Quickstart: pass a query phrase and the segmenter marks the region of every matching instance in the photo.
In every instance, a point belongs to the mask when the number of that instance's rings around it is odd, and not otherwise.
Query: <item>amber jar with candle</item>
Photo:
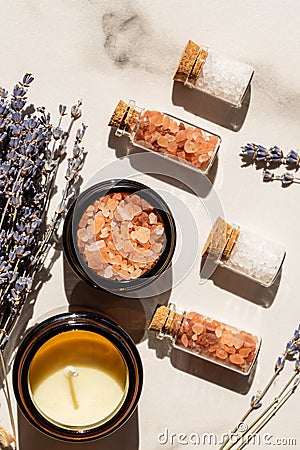
[[[32,425],[49,436],[66,441],[80,442],[105,437],[123,425],[135,410],[141,393],[143,377],[142,365],[139,354],[134,343],[125,331],[109,319],[92,312],[71,312],[54,316],[42,322],[29,331],[19,347],[14,364],[13,373],[13,382],[16,399],[22,412]]]
[[[159,194],[144,184],[131,180],[121,180],[117,179],[98,183],[85,190],[73,204],[69,210],[65,221],[63,233],[63,241],[64,251],[68,261],[77,275],[93,287],[119,293],[130,292],[146,286],[160,278],[170,265],[176,244],[176,227],[171,211],[166,203]]]
[[[227,56],[220,52],[215,50],[195,43],[189,40],[182,54],[178,67],[174,76],[174,81],[180,82],[191,88],[194,88],[213,96],[221,100],[229,103],[235,107],[241,107],[245,94],[253,76],[254,70],[250,65]]]
[[[261,339],[250,333],[206,316],[194,311],[184,311],[177,308],[174,304],[170,303],[168,306],[158,305],[154,313],[149,326],[149,330],[156,331],[158,339],[169,338],[173,346],[181,350],[244,375],[249,374],[257,357],[261,343]]]
[[[215,159],[221,142],[221,138],[215,134],[165,113],[155,110],[138,107],[133,99],[127,104],[121,100],[118,104],[109,122],[109,126],[116,128],[116,135],[120,137],[124,135],[128,136],[135,147],[154,152],[163,157],[171,158],[174,161],[203,174],[207,174]]]

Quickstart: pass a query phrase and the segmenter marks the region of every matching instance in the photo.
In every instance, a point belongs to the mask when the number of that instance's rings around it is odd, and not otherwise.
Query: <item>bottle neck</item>
[[[115,133],[119,137],[124,136],[133,137],[139,125],[141,118],[142,114],[144,110],[143,108],[137,106],[135,100],[130,100],[124,113],[124,114],[119,123]]]

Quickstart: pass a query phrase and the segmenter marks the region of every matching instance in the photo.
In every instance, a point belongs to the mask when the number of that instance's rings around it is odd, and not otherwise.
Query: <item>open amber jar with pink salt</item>
[[[174,219],[168,206],[159,194],[145,185],[132,180],[109,180],[94,185],[83,192],[73,204],[68,212],[65,222],[63,236],[63,244],[66,257],[74,271],[85,281],[94,287],[116,292],[129,292],[143,287],[158,279],[170,266],[176,243],[176,229]]]
[[[171,302],[168,306],[158,305],[150,322],[149,329],[157,332],[157,338],[162,339],[167,338],[171,340],[173,346],[177,348],[209,361],[217,364],[244,375],[248,375],[252,368],[257,357],[261,343],[261,339],[250,333],[239,329],[235,327],[213,319],[194,311],[181,311]]]
[[[121,100],[118,104],[109,122],[109,126],[116,128],[116,135],[119,136],[127,135],[130,139],[134,146],[147,150],[155,152],[162,156],[171,158],[178,162],[204,174],[208,172],[214,161],[218,151],[221,141],[220,137],[203,129],[176,118],[168,114],[153,110],[138,107],[133,99],[127,104]]]

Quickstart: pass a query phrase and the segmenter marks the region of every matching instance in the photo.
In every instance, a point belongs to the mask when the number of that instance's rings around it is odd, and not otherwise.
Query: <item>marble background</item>
[[[226,0],[147,1],[135,0],[11,0],[1,1],[1,85],[9,88],[27,71],[32,72],[36,78],[30,92],[30,101],[35,105],[43,104],[55,114],[59,103],[71,105],[79,98],[83,99],[83,121],[89,125],[85,145],[88,154],[83,174],[85,184],[98,168],[100,177],[135,172],[140,180],[160,191],[171,202],[179,229],[183,221],[179,203],[186,206],[195,219],[197,233],[190,247],[195,250],[188,273],[178,279],[172,289],[150,299],[122,299],[109,295],[103,295],[88,288],[73,275],[59,251],[55,253],[51,274],[39,291],[36,301],[26,308],[8,349],[8,356],[13,360],[13,349],[26,326],[31,326],[44,314],[57,308],[81,304],[107,312],[129,332],[137,344],[143,361],[145,373],[144,387],[138,409],[126,426],[106,440],[80,446],[85,449],[128,450],[154,450],[162,448],[196,448],[192,445],[159,445],[157,436],[167,428],[173,433],[215,433],[219,436],[234,425],[248,405],[249,395],[261,387],[272,373],[275,361],[298,324],[300,315],[299,288],[299,202],[300,186],[296,184],[284,189],[279,183],[263,184],[261,172],[252,167],[241,168],[239,148],[250,140],[270,146],[276,144],[284,149],[299,148],[300,68],[300,5],[294,0]],[[141,105],[147,105],[173,114],[221,135],[223,140],[218,160],[210,176],[213,187],[199,179],[199,196],[192,195],[173,180],[159,179],[140,172],[127,158],[119,159],[124,151],[124,141],[118,143],[110,134],[107,124],[113,108],[120,98],[126,100],[133,98]],[[179,305],[198,310],[261,335],[263,342],[254,379],[242,379],[224,371],[174,352],[171,357],[165,356],[166,349],[147,336],[145,328],[157,301],[165,302],[169,299]],[[218,270],[211,279],[204,283],[199,280],[200,250],[208,232],[211,219],[205,208],[218,198],[227,218],[286,246],[287,254],[280,280],[271,289],[264,289]],[[198,97],[172,85],[172,75],[180,54],[188,39],[211,46],[250,64],[256,69],[249,96],[249,109],[238,113],[206,97]],[[300,448],[299,413],[299,391],[264,430],[276,438],[295,437]],[[15,409],[19,430],[19,450],[46,449],[69,449],[72,445],[53,441],[33,429]],[[1,419],[7,424],[6,410],[1,404]],[[190,245],[189,237],[181,236],[182,246]],[[172,165],[166,169],[175,177],[176,172]],[[259,448],[270,448],[265,443]],[[272,387],[270,397],[276,393]]]

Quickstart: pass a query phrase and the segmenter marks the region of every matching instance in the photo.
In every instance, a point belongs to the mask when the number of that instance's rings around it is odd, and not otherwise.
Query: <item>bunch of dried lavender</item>
[[[234,450],[239,450],[245,447],[255,436],[284,405],[297,388],[300,382],[300,324],[294,332],[292,339],[287,342],[284,352],[278,358],[275,365],[275,369],[273,374],[263,390],[259,391],[251,397],[250,406],[242,417],[239,422],[229,434],[220,447],[219,450],[236,448]],[[294,361],[294,369],[289,379],[282,389],[268,405],[264,409],[262,401],[265,396],[280,374],[286,366],[287,361]],[[251,423],[246,422],[251,413],[259,409],[261,411]]]
[[[65,131],[62,127],[62,121],[67,114],[65,106],[60,105],[58,126],[52,126],[50,114],[46,112],[44,107],[38,108],[36,113],[26,114],[27,92],[33,78],[31,74],[25,74],[22,81],[16,84],[11,95],[4,89],[0,87],[0,349],[1,355],[12,329],[31,290],[34,277],[43,265],[46,255],[51,247],[50,242],[53,235],[58,229],[68,203],[74,192],[75,185],[79,178],[79,173],[83,166],[85,155],[81,144],[86,128],[84,124],[77,130],[72,155],[68,160],[65,176],[66,181],[59,204],[49,224],[47,224],[47,212],[55,188],[58,169],[67,152],[67,144],[73,124],[81,116],[80,101],[71,108],[69,125]]]

